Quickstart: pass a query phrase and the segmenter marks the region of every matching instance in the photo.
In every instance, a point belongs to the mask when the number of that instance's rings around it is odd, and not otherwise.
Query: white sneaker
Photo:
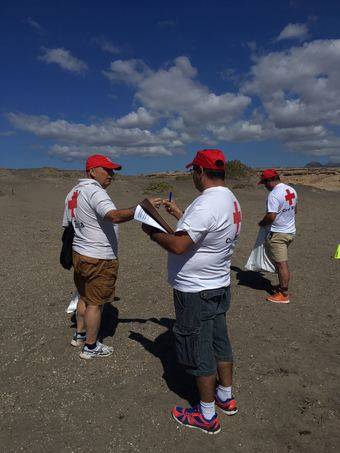
[[[92,350],[88,349],[86,345],[79,355],[81,358],[86,359],[91,359],[95,358],[106,357],[112,355],[113,351],[113,347],[108,346],[97,341],[97,346]]]
[[[86,335],[82,335],[76,332],[75,332],[71,341],[71,345],[75,347],[79,347],[84,346],[84,343],[86,339]]]

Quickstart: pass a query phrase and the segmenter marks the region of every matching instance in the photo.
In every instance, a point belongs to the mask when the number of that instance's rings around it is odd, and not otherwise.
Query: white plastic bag
[[[276,271],[273,262],[269,258],[266,253],[265,248],[265,241],[267,236],[269,232],[268,228],[260,227],[256,241],[252,251],[244,268],[251,271],[261,271],[270,272],[274,273]]]
[[[72,296],[72,297],[66,310],[66,313],[71,314],[75,311],[76,311],[79,298],[79,294],[76,290]]]

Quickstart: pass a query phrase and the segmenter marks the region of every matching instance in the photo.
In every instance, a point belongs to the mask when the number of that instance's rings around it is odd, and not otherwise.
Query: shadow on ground
[[[150,340],[140,333],[131,331],[129,337],[131,339],[138,342],[149,352],[160,360],[164,369],[163,377],[170,391],[176,393],[180,398],[188,401],[190,405],[196,404],[199,399],[194,377],[186,373],[184,369],[177,362],[174,339],[172,331],[174,320],[170,318],[161,318],[159,319],[153,318],[145,320],[141,320],[142,322],[149,321],[166,328],[167,330],[161,334],[154,340]],[[130,320],[118,320],[121,322],[129,322]],[[137,320],[131,320],[135,322]]]
[[[98,339],[102,342],[105,338],[109,337],[113,337],[117,328],[119,315],[118,309],[110,303],[106,303],[108,304],[104,304],[103,309],[100,328],[99,330]],[[74,312],[71,317],[70,320],[71,323],[70,328],[76,328],[76,312]],[[119,300],[119,298],[115,298],[115,302]]]
[[[103,307],[102,317],[98,337],[99,341],[102,342],[105,338],[109,337],[113,337],[116,331],[118,324],[119,313],[117,308],[109,303],[105,303]]]
[[[183,368],[177,362],[174,339],[172,331],[174,319],[168,318],[119,318],[119,314],[118,309],[109,303],[106,303],[103,308],[102,319],[98,339],[102,342],[105,338],[114,336],[119,323],[129,324],[130,323],[142,323],[151,322],[168,329],[153,340],[149,339],[142,334],[134,331],[130,331],[129,338],[141,344],[144,349],[156,357],[161,361],[163,368],[163,377],[170,391],[174,392],[182,399],[187,400],[191,405],[196,404],[199,398],[194,378],[193,376],[187,374]],[[71,318],[74,328],[76,319],[74,313]]]
[[[270,280],[263,276],[264,273],[244,270],[240,268],[235,266],[231,266],[232,271],[236,272],[236,278],[238,281],[238,285],[248,287],[252,289],[265,291],[269,294],[274,294],[274,288]]]

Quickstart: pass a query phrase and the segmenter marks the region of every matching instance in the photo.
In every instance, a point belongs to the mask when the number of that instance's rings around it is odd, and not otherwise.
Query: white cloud
[[[132,112],[125,116],[117,120],[117,125],[121,127],[128,128],[136,128],[134,127],[145,129],[152,126],[155,122],[156,118],[149,113],[145,108],[139,107],[136,112]]]
[[[43,32],[43,28],[42,27],[37,21],[30,17],[27,17],[23,22],[27,24],[37,32],[39,33],[39,34]]]
[[[192,66],[190,60],[184,56],[174,59],[174,64],[167,69],[161,69],[153,72],[149,67],[139,60],[117,61],[111,63],[110,70],[104,74],[113,82],[123,82],[133,84],[136,88],[136,99],[143,105],[151,111],[157,112],[159,116],[169,117],[173,116],[180,117],[184,126],[189,128],[196,127],[202,129],[212,122],[227,123],[239,116],[250,103],[251,99],[243,94],[225,93],[218,95],[212,92],[196,80],[197,69]]]
[[[173,140],[176,135],[171,135],[169,130],[168,135],[164,133],[164,128],[159,132],[153,133],[148,130],[135,128],[127,128],[119,126],[118,123],[112,120],[108,120],[95,124],[88,125],[73,123],[63,120],[58,120],[52,121],[48,116],[36,116],[17,113],[10,113],[6,115],[13,126],[23,131],[31,133],[41,138],[57,140],[59,142],[51,147],[50,153],[57,155],[66,160],[80,159],[89,154],[93,151],[102,149],[107,150],[113,155],[171,155],[175,152],[178,152],[183,147],[183,143],[179,140]]]
[[[103,52],[105,52],[113,54],[117,54],[121,53],[121,49],[105,38],[106,37],[100,36],[102,37],[95,37],[93,40],[100,48]]]
[[[309,37],[308,36],[308,28],[306,24],[290,23],[281,31],[281,32],[277,38],[277,41],[293,39],[304,40]]]
[[[273,52],[258,58],[255,65],[251,69],[251,78],[243,87],[243,92],[250,94],[255,94],[260,98],[267,123],[266,127],[270,135],[284,142],[292,150],[314,154],[325,155],[336,152],[340,153],[338,138],[332,131],[330,125],[336,126],[340,125],[340,80],[338,76],[340,56],[340,40],[316,40],[290,49],[283,52]]]
[[[88,125],[68,122],[64,120],[58,120],[52,121],[46,116],[37,116],[11,113],[6,116],[12,124],[18,128],[27,132],[30,132],[40,137],[48,139],[53,139],[90,145],[109,145],[113,143],[117,145],[145,146],[157,144],[157,138],[149,130],[142,130],[137,128],[127,129],[120,127],[113,121],[108,120],[101,123]]]
[[[211,126],[210,130],[216,138],[220,141],[229,141],[238,142],[262,140],[268,137],[268,133],[261,124],[251,122],[246,120],[247,121],[239,121],[229,126]]]
[[[340,80],[338,75],[340,56],[340,40],[321,40],[305,44],[300,47],[294,47],[285,52],[274,52],[260,58],[251,70],[252,76],[251,80],[245,84],[243,88],[244,92],[257,94],[261,99],[270,119],[279,127],[300,126],[319,123],[325,121],[335,124],[340,124]]]
[[[127,146],[123,148],[122,147],[107,145],[109,146],[67,145],[61,145],[55,144],[49,150],[49,155],[56,156],[65,161],[81,160],[86,158],[92,154],[101,153],[114,158],[122,156],[138,155],[141,156],[151,157],[163,155],[164,156],[171,156],[172,152],[168,150],[165,146],[161,145],[148,146],[136,148]]]
[[[275,140],[283,144],[291,151],[318,156],[323,155],[335,160],[340,158],[340,139],[337,131],[340,124],[340,80],[338,76],[338,69],[340,58],[340,40],[319,40],[292,47],[285,51],[266,53],[256,57],[251,68],[247,81],[242,84],[240,91],[216,93],[198,81],[198,71],[185,56],[178,57],[169,65],[155,70],[146,65],[142,60],[115,60],[104,74],[113,83],[126,83],[134,90],[134,110],[118,119],[110,118],[101,121],[91,120],[89,124],[70,122],[65,120],[10,112],[6,117],[16,128],[56,142],[49,151],[65,159],[75,159],[84,157],[97,149],[110,150],[111,155],[169,155],[183,151],[188,144],[198,143],[203,146],[218,145],[226,141],[233,142]],[[256,104],[252,102],[251,96],[256,97]]]
[[[38,57],[38,59],[45,62],[49,64],[53,63],[58,65],[63,69],[75,73],[80,74],[86,72],[88,68],[87,64],[81,60],[73,56],[70,51],[63,48],[57,48],[53,49],[47,48],[42,48],[44,54]]]
[[[145,63],[141,60],[135,59],[129,60],[117,60],[111,63],[109,71],[103,71],[103,74],[112,82],[121,82],[134,85],[141,81],[151,72]]]

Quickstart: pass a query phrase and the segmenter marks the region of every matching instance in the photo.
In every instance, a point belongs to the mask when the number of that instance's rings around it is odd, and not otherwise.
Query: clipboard
[[[146,213],[162,226],[166,231],[166,232],[170,234],[174,234],[175,232],[174,230],[166,221],[152,204],[147,197],[140,204],[140,205]]]

